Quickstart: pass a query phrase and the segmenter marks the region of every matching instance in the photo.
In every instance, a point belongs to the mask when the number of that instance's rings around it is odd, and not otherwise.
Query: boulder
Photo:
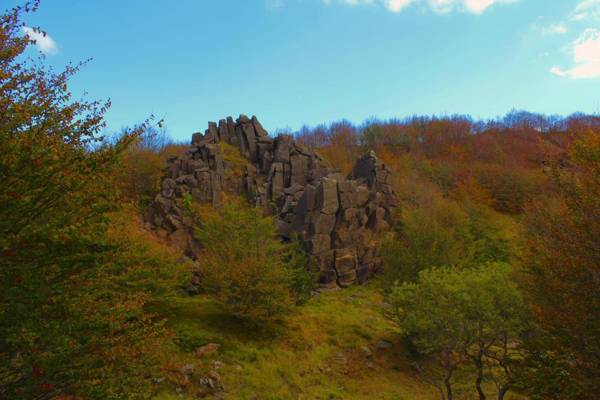
[[[268,134],[256,117],[257,116],[253,116],[251,121],[252,123],[257,136],[260,137],[268,137]]]
[[[217,125],[215,122],[209,122],[208,125],[208,129],[206,134],[206,138],[208,138],[211,142],[215,142],[220,140]]]
[[[337,185],[337,181],[333,179],[329,178],[323,178],[320,184],[317,188],[316,195],[316,201],[317,207],[322,213],[327,214],[335,214],[339,208],[339,203]]]
[[[197,358],[201,358],[207,355],[213,354],[217,352],[221,346],[220,344],[210,343],[208,344],[197,348],[194,353]]]
[[[306,245],[307,249],[311,254],[316,255],[326,252],[331,249],[331,239],[329,235],[323,234],[315,234],[310,240],[306,241]]]
[[[175,192],[175,188],[177,187],[177,184],[175,180],[171,178],[166,178],[162,181],[161,186],[162,190],[161,193],[163,197],[167,198],[171,198]]]
[[[333,231],[336,221],[335,215],[325,214],[320,212],[313,215],[311,219],[310,226],[310,233],[318,235],[319,234],[325,234],[329,235]]]
[[[230,135],[226,120],[222,118],[219,122],[218,130],[220,142],[221,141],[226,143],[230,143]]]
[[[258,159],[256,135],[253,126],[251,122],[241,124],[244,139],[249,153],[249,157],[252,162],[256,162]]]

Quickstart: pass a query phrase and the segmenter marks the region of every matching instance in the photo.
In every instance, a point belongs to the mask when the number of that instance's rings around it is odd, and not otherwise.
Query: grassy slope
[[[205,296],[179,297],[153,307],[156,312],[168,316],[168,324],[177,335],[178,349],[165,349],[165,355],[173,367],[171,372],[166,371],[164,389],[154,400],[184,400],[197,398],[198,387],[192,378],[189,382],[176,373],[184,364],[194,364],[197,377],[206,375],[215,360],[223,364],[219,371],[225,391],[220,398],[228,399],[271,400],[298,399],[324,400],[345,399],[411,400],[440,399],[437,390],[423,382],[416,376],[406,349],[402,347],[398,329],[382,313],[383,299],[375,283],[369,285],[322,293],[297,309],[276,332],[258,333],[221,311],[219,305]],[[471,378],[459,374],[453,388],[458,399],[477,399]],[[194,356],[194,349],[209,343],[222,344],[218,352],[199,359]],[[377,349],[376,345],[381,339],[395,344],[390,349]],[[506,400],[523,398],[510,392]],[[369,357],[363,347],[367,347],[373,352]],[[495,398],[491,385],[488,396]],[[183,387],[182,391],[176,391],[177,386]]]
[[[275,334],[260,334],[246,327],[221,312],[217,304],[203,296],[173,299],[168,303],[157,305],[156,311],[169,317],[169,324],[177,334],[181,351],[179,360],[208,365],[213,359],[223,363],[220,373],[226,391],[225,398],[238,399],[417,399],[437,398],[435,391],[423,384],[414,376],[404,349],[398,345],[391,348],[377,350],[375,344],[382,339],[398,344],[398,331],[381,313],[383,299],[375,287],[363,286],[321,294],[297,310]],[[219,352],[200,360],[193,360],[191,354],[196,347],[213,342],[223,345]],[[172,389],[160,395],[157,399],[183,398],[166,393],[173,393]],[[374,353],[369,358],[362,346],[368,346]],[[187,392],[194,393],[191,386]]]

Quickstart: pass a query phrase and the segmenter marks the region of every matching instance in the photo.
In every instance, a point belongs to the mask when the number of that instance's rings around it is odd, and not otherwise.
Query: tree
[[[314,291],[317,287],[317,276],[316,263],[314,257],[308,253],[294,236],[291,241],[285,244],[282,258],[285,266],[291,270],[292,274],[290,288],[297,305],[307,302],[312,296]]]
[[[122,167],[118,179],[121,191],[126,199],[144,209],[150,205],[159,190],[160,180],[164,173],[164,167],[170,155],[185,151],[186,147],[177,145],[168,135],[164,128],[159,129],[149,125],[127,149],[122,156]],[[124,129],[121,136],[130,134],[131,129]]]
[[[425,269],[444,266],[453,266],[472,258],[465,242],[467,216],[456,203],[440,201],[427,208],[405,208],[401,210],[400,219],[397,232],[388,236],[382,248],[383,262],[387,283],[392,284],[397,281],[402,282],[413,282],[417,280],[420,272]]]
[[[527,273],[527,290],[533,303],[538,322],[546,334],[537,340],[537,351],[532,360],[537,372],[544,377],[527,387],[539,398],[582,399],[593,399],[600,390],[600,168],[600,136],[590,132],[575,142],[571,151],[572,170],[565,170],[555,165],[552,171],[558,197],[539,202],[527,213],[524,262]],[[544,365],[555,365],[551,370]]]
[[[502,226],[493,212],[485,206],[465,201],[461,204],[442,198],[433,198],[431,202],[416,206],[408,205],[401,210],[396,232],[388,235],[383,244],[382,251],[384,269],[387,283],[416,281],[421,271],[432,267],[453,266],[467,268],[489,262],[509,262],[512,254],[512,249]]]
[[[457,370],[469,364],[475,369],[475,387],[481,400],[486,398],[483,385],[484,381],[492,381],[497,385],[498,399],[502,399],[515,382],[514,365],[520,357],[519,343],[521,337],[528,329],[526,309],[517,285],[510,279],[510,268],[507,264],[492,263],[476,268],[461,270],[444,268],[421,271],[418,283],[406,283],[393,289],[388,298],[394,309],[394,316],[406,336],[420,354],[436,361],[443,371],[442,375],[433,373],[433,378],[427,380],[438,388],[441,398],[451,400],[454,395],[452,388],[452,379]],[[426,367],[420,366],[420,370],[425,372]]]
[[[61,74],[44,67],[44,59],[31,60],[24,54],[31,40],[22,35],[23,15],[38,8],[35,0],[7,11],[0,18],[0,343],[0,398],[48,399],[67,394],[82,395],[89,399],[148,398],[153,388],[147,376],[158,363],[155,356],[165,332],[159,320],[147,313],[143,306],[154,297],[156,287],[139,284],[138,278],[147,277],[161,265],[175,266],[173,260],[169,263],[138,254],[145,251],[126,240],[115,240],[111,233],[111,212],[118,210],[119,194],[114,177],[123,151],[139,134],[143,127],[130,132],[114,145],[109,145],[100,134],[108,103],[73,101],[67,84],[79,67],[68,66]]]
[[[196,230],[196,235],[203,247],[200,259],[200,267],[201,285],[204,290],[233,314],[254,324],[273,322],[283,316],[300,297],[305,297],[310,287],[302,276],[307,274],[310,266],[305,264],[308,259],[298,255],[292,256],[277,236],[275,224],[272,218],[262,216],[258,210],[251,207],[241,200],[231,200],[217,211],[201,212],[200,225]]]

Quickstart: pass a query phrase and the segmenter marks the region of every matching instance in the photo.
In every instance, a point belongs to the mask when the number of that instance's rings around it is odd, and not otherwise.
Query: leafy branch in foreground
[[[177,268],[171,257],[157,261],[157,256],[140,256],[148,250],[128,238],[116,240],[113,217],[118,208],[120,194],[114,178],[123,150],[138,137],[145,124],[128,132],[118,143],[109,146],[101,134],[104,124],[103,116],[110,103],[75,101],[68,90],[68,81],[81,66],[69,66],[59,74],[44,66],[43,59],[27,59],[24,54],[31,41],[22,31],[24,14],[38,8],[35,0],[7,11],[0,18],[0,182],[0,344],[0,398],[49,399],[61,394],[82,395],[90,399],[147,398],[153,387],[147,376],[157,364],[157,351],[166,333],[159,320],[144,310],[144,305],[160,292],[156,286],[170,287]],[[148,274],[157,278],[155,287],[140,284]],[[171,266],[171,271],[159,279],[159,264]]]

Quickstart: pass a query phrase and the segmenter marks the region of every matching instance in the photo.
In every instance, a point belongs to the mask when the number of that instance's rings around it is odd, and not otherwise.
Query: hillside
[[[268,133],[256,117],[225,118],[180,143],[170,137],[164,121],[151,117],[114,134],[109,123],[111,102],[87,101],[69,91],[83,63],[57,69],[45,56],[61,56],[61,50],[47,33],[26,23],[41,3],[33,0],[21,2],[0,14],[0,400],[25,400],[364,399],[597,400],[600,382],[600,115],[574,114],[562,117],[516,111],[499,118],[480,120],[467,116],[414,116],[402,119],[370,119],[359,125],[346,121]],[[248,78],[232,97],[222,90],[210,92],[211,108],[260,108],[260,99],[274,101],[267,111],[274,114],[282,97],[247,89]],[[315,2],[323,13],[349,5],[398,13],[412,2]],[[183,100],[157,92],[164,107],[201,116]],[[99,13],[88,19],[72,18],[71,23],[97,24],[102,13],[90,3],[83,8]],[[497,0],[476,8],[466,0],[456,10],[481,14]],[[586,37],[585,53],[600,43],[600,33],[588,29]],[[576,79],[581,69],[554,67],[553,75]],[[133,82],[156,65],[143,59],[144,65],[126,77]],[[291,3],[300,8],[309,2],[275,2],[272,15]],[[119,65],[141,60],[132,52],[117,60]],[[592,66],[599,60],[582,58],[587,73],[598,73]],[[218,58],[193,67],[220,69]],[[155,41],[132,47],[129,38],[118,43],[141,51]],[[152,26],[173,47],[180,43]],[[187,2],[197,7],[228,2]],[[349,91],[335,97],[352,104]],[[160,8],[160,17],[182,10]],[[125,13],[128,30],[138,21]],[[258,54],[266,49],[243,44]],[[246,61],[255,54],[235,53]],[[102,37],[113,32],[103,24]],[[32,58],[34,48],[44,53]]]
[[[188,361],[198,368],[193,375],[196,379],[208,373],[215,361],[222,364],[218,369],[224,398],[257,399],[356,399],[379,398],[383,399],[428,398],[433,393],[412,372],[404,349],[396,344],[398,331],[381,313],[381,296],[371,287],[357,287],[351,289],[322,293],[313,298],[279,328],[281,332],[255,332],[240,328],[239,323],[223,314],[217,305],[202,296],[189,299],[182,299],[160,307],[160,311],[171,316],[169,322],[181,340],[181,349],[189,351],[188,356],[199,346],[214,343],[222,345],[217,352],[198,359],[192,356]],[[198,388],[198,382],[193,382],[183,390],[191,399]],[[168,399],[172,390],[158,397]]]
[[[163,372],[167,382],[156,399],[198,398],[199,394],[213,392],[203,384],[203,378],[213,378],[216,398],[247,399],[379,399],[383,400],[436,399],[440,396],[434,388],[422,381],[412,364],[412,360],[408,350],[400,339],[400,330],[382,312],[382,297],[375,283],[367,285],[322,293],[303,306],[280,327],[278,332],[263,333],[241,328],[239,322],[223,313],[217,304],[203,296],[170,300],[167,304],[155,305],[150,308],[169,316],[169,324],[176,333],[180,351],[169,355],[170,367]],[[221,345],[216,352],[196,357],[193,350],[212,343]],[[466,380],[457,385],[457,393],[463,398],[472,398],[473,392]],[[189,371],[188,380],[181,371]]]

